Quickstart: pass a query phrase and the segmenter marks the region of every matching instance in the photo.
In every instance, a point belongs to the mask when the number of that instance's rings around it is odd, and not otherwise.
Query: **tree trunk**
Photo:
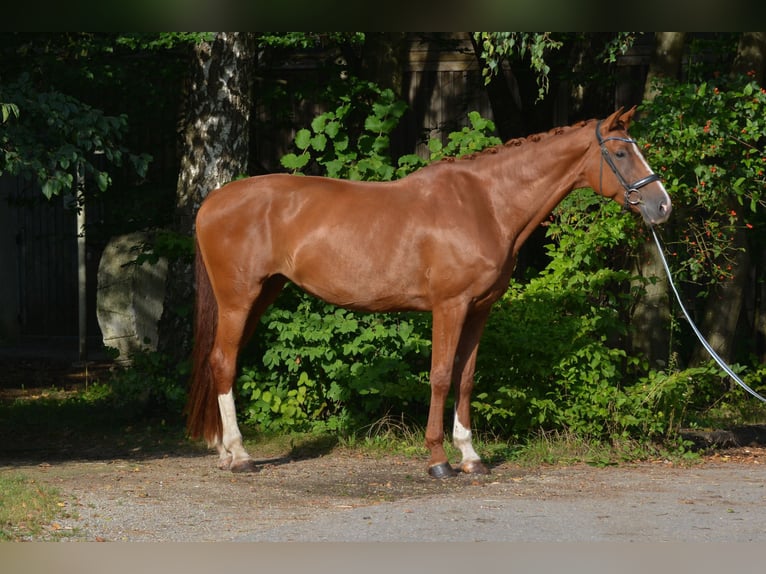
[[[655,80],[665,78],[677,78],[680,71],[686,32],[656,32],[654,49],[645,83],[644,94],[644,100],[652,101],[657,93],[654,84]]]
[[[366,37],[361,65],[361,77],[372,81],[382,88],[391,88],[398,99],[406,99],[404,88],[406,67],[410,42],[408,32],[369,32],[364,35]]]
[[[181,164],[177,188],[177,209],[179,232],[190,233],[193,229],[193,220],[201,202],[209,192],[227,182],[247,173],[247,161],[249,146],[249,123],[252,100],[252,84],[255,59],[255,38],[249,33],[219,33],[212,42],[199,43],[194,52],[184,126],[181,156]]]
[[[759,362],[766,365],[766,282],[762,279],[766,272],[766,250],[755,250],[753,253],[756,260],[756,274],[754,284],[754,315],[753,324],[755,352]]]
[[[743,32],[740,37],[736,58],[734,60],[732,72],[735,74],[746,74],[752,72],[754,73],[753,79],[763,86],[764,75],[766,72],[766,32]]]
[[[249,124],[252,101],[252,83],[256,52],[255,37],[249,33],[218,33],[211,42],[203,42],[195,47],[191,69],[183,122],[180,171],[177,186],[177,201],[175,231],[188,237],[193,234],[194,217],[202,201],[210,191],[248,172],[247,160],[250,141]],[[190,317],[193,304],[193,286],[191,262],[187,257],[170,262],[164,310],[159,329],[159,348],[177,361],[183,358],[190,352],[192,338]]]
[[[642,289],[641,283],[635,282],[631,287],[639,293],[631,318],[632,350],[634,354],[640,354],[647,358],[652,368],[661,368],[667,365],[670,357],[670,302],[668,284],[656,246],[650,240],[639,249],[636,274],[651,281]],[[655,95],[654,80],[662,77],[675,78],[679,75],[685,36],[685,32],[656,32],[655,45],[645,83],[644,100],[651,101]]]
[[[743,230],[739,229],[736,233],[734,239],[735,247],[739,249],[733,263],[733,278],[719,284],[712,290],[705,303],[705,312],[701,322],[700,330],[712,347],[725,361],[730,362],[735,358],[735,339],[737,332],[737,327],[743,306],[744,294],[751,260],[749,252],[746,248],[746,238]],[[698,344],[695,348],[689,364],[698,365],[706,362],[711,358],[702,345]]]

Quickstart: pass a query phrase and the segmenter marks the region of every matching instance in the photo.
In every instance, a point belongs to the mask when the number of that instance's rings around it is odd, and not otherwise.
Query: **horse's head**
[[[639,149],[635,140],[630,137],[627,131],[635,111],[635,106],[625,113],[621,108],[605,119],[597,123],[595,137],[600,148],[598,166],[593,166],[589,171],[591,186],[599,193],[615,200],[626,208],[640,213],[646,222],[651,225],[666,222],[671,212],[671,200],[659,178],[650,168]]]

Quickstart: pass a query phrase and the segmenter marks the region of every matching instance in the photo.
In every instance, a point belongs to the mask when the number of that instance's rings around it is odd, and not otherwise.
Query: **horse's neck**
[[[514,255],[532,232],[564,198],[571,190],[582,186],[583,163],[590,143],[579,130],[549,137],[539,142],[526,142],[519,147],[496,156],[491,168],[493,185],[490,190],[491,199],[496,209],[500,226],[507,226],[504,233],[512,243],[512,250]]]

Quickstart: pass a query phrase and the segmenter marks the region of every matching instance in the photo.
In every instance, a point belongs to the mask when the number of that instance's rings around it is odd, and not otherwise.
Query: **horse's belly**
[[[354,310],[375,312],[413,310],[429,310],[431,305],[429,294],[422,275],[410,270],[399,270],[357,262],[352,264],[339,262],[330,259],[320,267],[308,268],[306,266],[298,267],[289,279],[309,293],[329,303]]]

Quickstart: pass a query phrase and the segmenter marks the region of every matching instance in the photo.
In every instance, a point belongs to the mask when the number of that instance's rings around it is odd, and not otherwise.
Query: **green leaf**
[[[105,192],[111,182],[111,179],[108,173],[103,171],[97,173],[96,179],[97,185],[100,191]]]
[[[342,152],[346,151],[349,147],[349,140],[348,135],[344,134],[341,138],[335,140],[334,145],[336,152]]]
[[[325,150],[327,139],[325,135],[320,133],[314,136],[311,140],[311,147],[317,151],[321,152]]]
[[[334,160],[325,161],[324,166],[327,172],[327,176],[330,177],[336,178],[340,177],[342,170],[344,166],[344,162],[338,158]]]
[[[326,113],[321,115],[317,116],[312,120],[311,125],[312,130],[316,133],[322,132],[325,128],[327,121],[327,117]]]
[[[380,118],[373,116],[369,116],[365,121],[364,125],[365,129],[372,132],[379,133],[383,131],[383,123]]]
[[[306,150],[310,146],[311,142],[311,132],[307,129],[303,128],[296,133],[295,140],[295,145],[301,150]]]
[[[53,180],[48,180],[43,183],[42,188],[42,192],[45,197],[50,200],[53,196],[58,194],[60,189],[58,184],[59,183]]]
[[[340,126],[339,122],[335,121],[330,121],[326,126],[324,130],[325,134],[331,139],[335,139],[340,130]]]
[[[304,153],[299,156],[293,153],[289,153],[281,157],[280,162],[285,168],[293,170],[298,170],[306,166],[310,159],[308,155]]]

